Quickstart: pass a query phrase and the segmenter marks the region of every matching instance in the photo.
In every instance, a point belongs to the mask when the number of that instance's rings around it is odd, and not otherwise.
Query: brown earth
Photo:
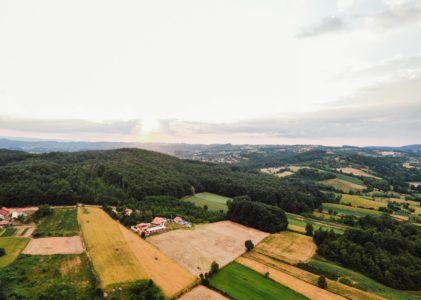
[[[273,258],[292,264],[296,264],[300,262],[304,262],[310,259],[314,255],[317,248],[311,237],[304,235],[288,231],[285,231],[280,233],[271,235],[264,239],[260,244],[255,247],[254,251]]]
[[[182,300],[226,300],[229,298],[227,298],[215,291],[205,287],[206,286],[199,285],[190,291],[179,298],[177,299]]]
[[[215,260],[221,267],[226,265],[242,254],[245,250],[244,241],[251,239],[255,245],[268,235],[267,233],[229,221],[216,222],[216,223],[197,225],[191,229],[176,230],[148,238],[147,240],[188,270],[193,274],[198,275],[209,271],[211,263]]]
[[[31,240],[23,252],[24,254],[35,255],[43,255],[66,254],[79,254],[83,252],[84,248],[80,236],[75,236],[73,237],[53,237],[34,239]]]

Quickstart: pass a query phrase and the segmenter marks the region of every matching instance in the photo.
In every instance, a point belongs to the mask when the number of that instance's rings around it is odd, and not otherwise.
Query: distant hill
[[[374,146],[366,147],[367,149],[385,151],[393,151],[410,152],[414,152],[416,153],[421,152],[421,144],[415,144],[411,145],[408,145],[399,147],[381,146]]]

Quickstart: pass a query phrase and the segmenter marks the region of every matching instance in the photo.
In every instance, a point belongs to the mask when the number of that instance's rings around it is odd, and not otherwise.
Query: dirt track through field
[[[23,252],[24,254],[35,255],[43,255],[66,254],[79,254],[83,252],[84,248],[80,236],[75,236],[73,237],[54,237],[34,239],[31,240]]]
[[[179,298],[177,299],[180,300],[227,300],[229,299],[225,297],[217,292],[205,287],[206,286],[199,285],[190,291]]]
[[[269,278],[307,297],[311,299],[318,300],[347,300],[344,297],[337,295],[313,285],[275,269],[250,259],[243,257],[239,257],[236,261],[262,274],[269,272]]]
[[[146,239],[153,244],[166,254],[188,270],[193,274],[198,275],[209,271],[211,263],[215,260],[221,267],[226,265],[242,254],[245,250],[244,241],[251,239],[255,245],[268,235],[267,233],[232,222],[228,221],[224,221],[215,223],[198,225],[191,229],[176,230]]]

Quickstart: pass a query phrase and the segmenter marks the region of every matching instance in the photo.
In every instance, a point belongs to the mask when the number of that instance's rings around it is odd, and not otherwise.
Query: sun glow
[[[145,118],[144,120],[143,118],[142,125],[141,134],[149,134],[153,132],[158,131],[160,126],[159,122],[157,119]]]

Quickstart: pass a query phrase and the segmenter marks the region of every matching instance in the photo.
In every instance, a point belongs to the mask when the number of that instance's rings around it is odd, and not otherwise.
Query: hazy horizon
[[[188,143],[193,144],[300,144],[374,146],[398,146],[421,143],[421,38],[421,2],[404,0],[258,1],[153,1],[97,1],[6,1],[0,3],[0,135],[5,137],[84,141]]]

